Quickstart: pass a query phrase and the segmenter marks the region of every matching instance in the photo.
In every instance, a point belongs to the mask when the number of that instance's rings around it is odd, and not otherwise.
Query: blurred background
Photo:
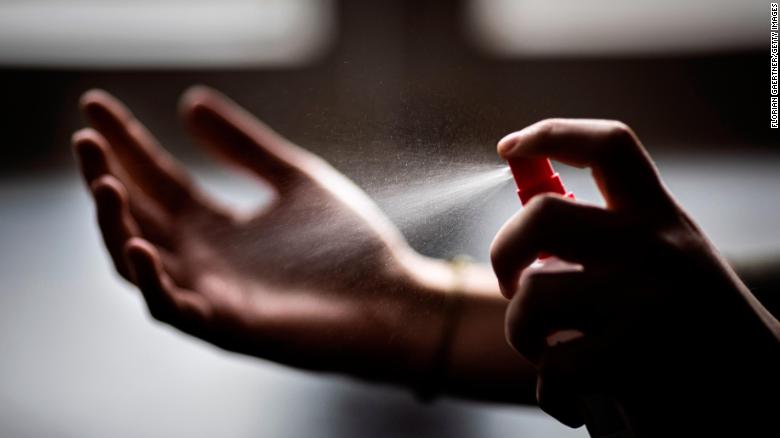
[[[83,125],[75,107],[80,93],[99,86],[122,98],[176,156],[190,165],[204,186],[240,205],[256,203],[263,193],[255,185],[216,166],[187,139],[176,116],[177,97],[189,85],[202,83],[224,91],[284,135],[320,155],[371,192],[384,181],[424,174],[431,167],[496,162],[494,143],[505,134],[547,117],[617,118],[632,126],[656,159],[667,184],[729,258],[740,261],[780,255],[780,155],[777,130],[769,129],[769,2],[751,0],[577,0],[135,0],[0,0],[0,118],[4,139],[0,171],[0,435],[80,437],[322,436],[583,437],[586,431],[566,429],[534,408],[483,405],[447,399],[423,406],[404,391],[303,373],[251,358],[230,355],[150,321],[139,296],[113,273],[98,236],[90,199],[82,187],[68,146],[70,134]],[[467,205],[421,223],[409,224],[395,217],[413,247],[429,255],[448,257],[464,253],[484,262],[492,235],[519,204],[507,186],[478,207]],[[600,201],[587,173],[560,167],[569,187],[582,199]]]

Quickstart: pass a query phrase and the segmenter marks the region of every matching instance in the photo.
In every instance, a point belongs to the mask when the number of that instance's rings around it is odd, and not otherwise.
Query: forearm
[[[536,371],[525,359],[509,346],[506,340],[504,330],[504,318],[506,303],[495,290],[495,296],[491,297],[479,294],[466,294],[458,325],[455,330],[448,369],[444,377],[443,392],[457,396],[496,402],[535,404]]]

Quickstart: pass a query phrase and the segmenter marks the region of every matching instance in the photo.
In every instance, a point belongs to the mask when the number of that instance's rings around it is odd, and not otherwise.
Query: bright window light
[[[496,55],[509,57],[522,56],[601,56],[704,52],[761,47],[768,42],[769,2],[736,0],[470,0],[467,23],[469,32],[478,46]]]
[[[123,67],[219,67],[244,66],[285,67],[309,62],[324,52],[333,40],[335,23],[333,1],[323,0],[84,0],[69,1],[47,0],[0,0],[0,65],[106,68]]]

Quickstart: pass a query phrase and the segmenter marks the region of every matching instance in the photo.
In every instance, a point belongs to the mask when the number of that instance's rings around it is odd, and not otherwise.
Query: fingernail
[[[518,138],[519,131],[508,134],[505,136],[498,142],[497,147],[497,152],[501,158],[506,159],[508,155],[512,152],[518,142]]]

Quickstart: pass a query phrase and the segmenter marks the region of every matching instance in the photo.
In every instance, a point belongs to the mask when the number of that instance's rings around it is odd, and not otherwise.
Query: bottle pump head
[[[555,193],[570,197],[574,197],[567,192],[560,178],[559,174],[555,172],[549,159],[545,158],[516,158],[507,160],[518,189],[517,192],[523,205],[525,205],[532,197],[542,193]]]

